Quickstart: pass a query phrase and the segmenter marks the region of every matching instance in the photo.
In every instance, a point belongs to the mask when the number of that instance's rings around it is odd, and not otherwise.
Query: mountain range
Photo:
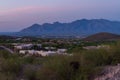
[[[43,36],[41,37],[45,36],[43,37],[47,36],[46,37],[50,36],[55,37],[55,36],[60,37],[70,36],[79,37],[83,37],[98,33],[103,32],[113,33],[116,34],[120,34],[120,22],[118,21],[112,21],[104,19],[90,19],[92,20],[84,19],[80,19],[82,20],[78,20],[68,23],[62,23],[58,22],[50,23],[46,23],[41,25],[39,24],[33,24],[33,25],[22,30],[16,33],[14,33],[14,35],[21,36]]]

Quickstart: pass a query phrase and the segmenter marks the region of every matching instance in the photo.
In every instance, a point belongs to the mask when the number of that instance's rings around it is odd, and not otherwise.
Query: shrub
[[[15,59],[11,58],[6,60],[4,59],[2,62],[1,67],[3,72],[7,72],[14,73],[16,74],[17,72],[18,74],[21,69],[22,64],[19,60],[14,58]]]
[[[31,80],[36,80],[36,70],[35,70],[31,67],[27,67],[29,68],[25,68],[23,74],[26,79]]]

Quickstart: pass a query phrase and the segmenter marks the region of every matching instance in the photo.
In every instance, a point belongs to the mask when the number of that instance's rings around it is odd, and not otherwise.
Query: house
[[[35,50],[20,50],[19,53],[20,54],[26,55],[24,54],[35,55],[37,52]]]
[[[53,51],[57,48],[53,47],[43,47],[47,50],[51,50]]]
[[[67,52],[67,49],[58,49],[57,52],[58,54],[62,54]]]
[[[17,44],[19,45],[15,45],[14,48],[20,50],[28,50],[34,48],[41,48],[43,46],[40,44]]]
[[[23,49],[26,50],[24,49],[29,49],[34,45],[32,44],[22,44],[14,46],[14,48],[19,50]]]
[[[48,56],[56,54],[56,52],[54,51],[37,51],[37,55],[38,54],[42,56]]]
[[[28,50],[28,54],[31,55],[36,55],[36,50]]]
[[[31,55],[35,55],[48,56],[56,54],[56,51],[43,51],[31,50],[21,50],[20,49],[19,54],[25,54],[23,55],[27,54]]]
[[[27,54],[27,50],[21,50],[20,49],[19,54],[23,54],[23,55]]]
[[[56,54],[56,52],[54,51],[48,51],[44,53],[48,56]]]
[[[67,49],[56,49],[56,47],[42,47],[42,45],[40,44],[20,44],[15,46],[14,46],[19,53],[19,54],[23,54],[27,55],[25,54],[31,55],[35,55],[48,56],[58,54],[65,54],[67,51]]]
[[[21,50],[22,48],[22,46],[14,46],[15,49]]]

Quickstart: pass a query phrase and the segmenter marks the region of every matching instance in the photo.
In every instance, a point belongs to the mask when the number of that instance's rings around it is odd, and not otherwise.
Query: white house
[[[56,52],[54,51],[37,51],[37,55],[38,54],[42,56],[48,56],[56,54]]]
[[[27,50],[21,50],[20,49],[19,54],[24,54],[24,56],[27,52]]]
[[[56,52],[54,51],[47,51],[44,53],[48,56],[56,54]]]
[[[13,47],[17,49],[19,50],[24,49],[29,49],[34,45],[32,44],[21,44]]]
[[[50,50],[55,50],[57,48],[53,47],[44,47],[45,49]]]
[[[58,49],[57,52],[58,54],[62,54],[67,52],[67,49]]]
[[[28,54],[31,55],[32,55],[36,54],[36,50],[28,50]]]

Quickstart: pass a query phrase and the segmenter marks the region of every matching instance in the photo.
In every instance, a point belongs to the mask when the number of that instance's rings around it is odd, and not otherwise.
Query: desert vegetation
[[[119,62],[120,64],[120,44],[118,41],[116,44],[112,44],[109,49],[102,49],[87,50],[83,50],[80,48],[76,47],[76,50],[74,47],[74,51],[73,55],[69,56],[61,55],[57,55],[46,57],[40,57],[32,56],[24,57],[17,54],[8,54],[10,53],[3,50],[0,50],[0,80],[22,80],[20,79],[27,80],[93,80],[96,76],[100,75],[101,70],[105,67],[103,66],[113,65],[117,65]]]

